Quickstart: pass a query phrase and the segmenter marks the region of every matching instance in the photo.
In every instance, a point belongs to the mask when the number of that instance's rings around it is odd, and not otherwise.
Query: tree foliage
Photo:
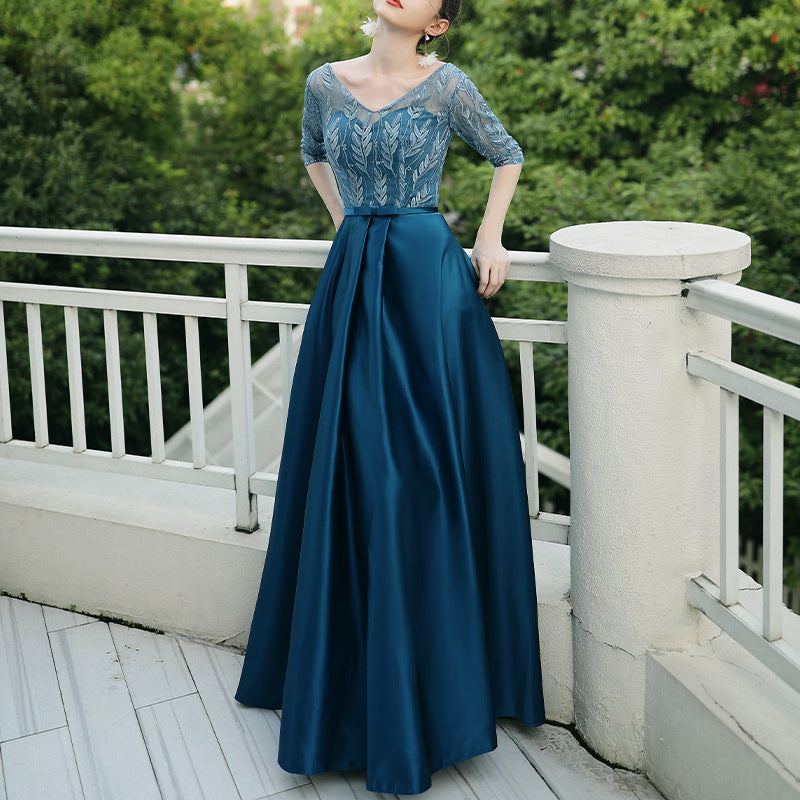
[[[519,249],[547,249],[549,233],[565,225],[620,219],[686,220],[721,225],[744,231],[753,238],[753,264],[743,275],[742,285],[796,300],[800,259],[800,75],[800,2],[652,2],[645,5],[627,0],[600,3],[478,0],[468,6],[457,49],[464,68],[475,73],[526,153],[526,163],[517,199],[509,215],[507,245]],[[761,413],[742,406],[742,527],[748,537],[761,538]],[[796,385],[799,377],[795,347],[734,326],[734,359]],[[551,399],[566,395],[566,367],[563,353],[544,356],[540,415],[543,439],[563,451],[567,438],[563,404],[551,406]],[[800,557],[800,537],[794,536],[800,522],[800,433],[795,425],[787,425],[786,514],[787,547],[794,559]],[[536,286],[519,286],[498,295],[498,313],[536,308],[538,315],[549,317],[553,296]],[[449,186],[453,199],[466,196],[474,175],[458,166]],[[478,218],[479,204],[470,213],[473,226]],[[475,161],[468,152],[458,157]]]
[[[295,191],[304,171],[296,159],[298,118],[303,96],[283,89],[302,82],[279,25],[266,17],[250,21],[212,0],[61,0],[9,1],[0,12],[0,207],[5,225],[181,233],[268,236],[310,236],[324,225],[309,188]],[[0,272],[4,280],[212,295],[222,294],[221,266],[111,261],[106,259],[0,255]],[[129,452],[150,452],[141,316],[119,314],[126,433]],[[90,312],[81,313],[89,447],[108,447],[109,437],[101,317]],[[43,330],[51,441],[71,443],[63,320],[45,308]],[[31,438],[32,418],[24,308],[6,303],[14,426],[19,436]],[[186,371],[180,326],[162,315],[162,381],[167,435],[184,422]],[[205,396],[210,399],[228,384],[224,325],[201,325]],[[314,285],[310,275],[292,276],[285,270],[252,270],[252,294],[307,300]],[[253,349],[256,357],[278,337],[270,326],[253,326]]]
[[[547,250],[550,233],[568,224],[625,219],[687,220],[729,226],[752,235],[754,264],[744,272],[743,285],[785,297],[797,297],[800,256],[800,0],[654,0],[647,4],[626,0],[472,0],[439,50],[469,73],[525,151],[526,161],[503,239],[509,249]],[[369,45],[357,28],[372,6],[360,0],[327,0],[309,20],[302,45],[289,46],[279,26],[265,16],[248,20],[213,0],[8,0],[0,13],[0,207],[4,224],[309,238],[329,237],[333,230],[298,158],[304,75],[320,63],[365,53]],[[3,277],[22,280],[220,294],[220,268],[19,256],[0,260]],[[457,235],[469,247],[481,218],[493,169],[456,138],[445,166],[440,208],[458,214]],[[566,349],[553,344],[536,347],[538,417],[541,441],[566,454],[569,444],[566,404]],[[492,314],[564,319],[567,307],[563,285],[509,284],[487,304]],[[735,326],[734,358],[794,384],[800,376],[792,347]],[[753,537],[760,528],[760,416],[754,409],[742,421],[742,499],[745,530]],[[254,295],[307,301],[315,278],[306,271],[252,270]],[[787,427],[787,531],[798,530],[800,508],[800,425]],[[163,348],[165,407],[184,408],[179,330],[170,346]],[[51,405],[66,408],[66,380],[57,377],[64,337],[55,318],[46,330]],[[226,384],[223,332],[206,331],[208,398]],[[132,435],[141,430],[140,450],[147,450],[146,400],[140,377],[126,390]],[[15,409],[25,409],[25,332],[10,318],[15,356]],[[143,373],[139,321],[122,319],[131,377]],[[91,416],[98,442],[108,427],[102,392],[98,391]],[[87,383],[103,384],[103,356],[87,357]],[[271,341],[269,331],[254,332],[256,354]],[[550,497],[563,511],[567,496],[550,490]],[[800,557],[800,537],[790,537],[788,547]],[[99,322],[87,315],[86,325],[99,335]],[[19,423],[24,430],[31,417],[21,410]],[[69,430],[53,421],[65,442]]]

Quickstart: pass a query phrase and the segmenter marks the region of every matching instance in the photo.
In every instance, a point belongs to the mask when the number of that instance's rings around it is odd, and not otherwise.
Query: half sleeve
[[[311,88],[309,75],[305,88],[302,122],[301,155],[305,166],[318,162],[328,160],[325,148],[322,121],[317,100]]]
[[[520,164],[524,162],[523,152],[517,141],[509,135],[469,77],[462,73],[455,88],[449,111],[450,126],[457,134],[495,167],[511,164]]]

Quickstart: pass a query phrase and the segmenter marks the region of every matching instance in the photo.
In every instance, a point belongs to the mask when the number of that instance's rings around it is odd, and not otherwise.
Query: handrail
[[[689,603],[701,611],[795,689],[800,688],[800,652],[783,638],[784,588],[783,545],[784,449],[784,415],[800,420],[800,388],[713,354],[699,351],[686,353],[687,373],[720,387],[720,585],[705,575],[687,576],[686,597]],[[738,571],[739,561],[739,397],[751,400],[763,407],[763,586],[761,619],[743,609],[739,601]],[[800,344],[800,304],[719,280],[703,278],[685,283],[683,293],[687,306],[768,334],[789,342]]]
[[[250,266],[280,266],[322,268],[332,243],[328,240],[313,240],[144,233],[89,230],[69,230],[28,227],[0,227],[0,251],[79,256],[106,257],[226,264],[246,264]],[[549,252],[510,251],[512,262],[509,279],[549,282],[563,282],[560,272],[550,261]],[[464,250],[469,256],[472,248]]]
[[[712,278],[684,282],[684,294],[686,303],[689,307],[715,315],[793,343],[800,344],[800,303],[795,302]]]

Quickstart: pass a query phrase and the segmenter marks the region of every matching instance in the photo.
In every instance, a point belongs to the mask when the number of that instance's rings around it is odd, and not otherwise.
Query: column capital
[[[750,237],[744,233],[719,226],[685,222],[653,221],[614,221],[571,226],[557,230],[550,236],[550,258],[562,272],[565,281],[599,290],[638,295],[671,295],[680,293],[680,281],[702,277],[716,277],[737,283],[743,269],[750,265],[751,251]]]

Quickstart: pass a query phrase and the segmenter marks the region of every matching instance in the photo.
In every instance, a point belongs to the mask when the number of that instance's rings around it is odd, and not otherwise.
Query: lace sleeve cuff
[[[457,134],[495,167],[511,164],[520,164],[524,162],[523,152],[517,141],[508,133],[473,83],[466,74],[462,73],[452,98],[450,108],[450,125]]]

